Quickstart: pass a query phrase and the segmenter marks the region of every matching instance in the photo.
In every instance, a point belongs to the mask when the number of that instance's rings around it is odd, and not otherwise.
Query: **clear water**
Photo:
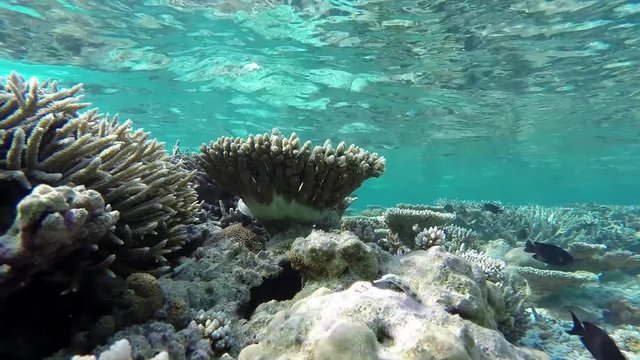
[[[635,205],[640,203],[640,6],[637,1],[540,0],[492,1],[473,0],[397,1],[371,0],[287,0],[102,0],[0,0],[0,76],[15,70],[22,75],[56,79],[66,86],[84,82],[86,99],[105,112],[121,114],[171,147],[178,140],[192,150],[220,136],[245,136],[278,128],[285,134],[294,131],[304,140],[354,143],[387,157],[387,172],[382,178],[368,180],[357,192],[356,209],[372,205],[392,206],[398,203],[433,203],[436,199],[495,200],[512,205],[587,203]],[[620,290],[637,299],[637,284]],[[628,234],[634,227],[611,215]],[[589,358],[584,349],[575,359]],[[628,243],[640,240],[640,231]],[[560,351],[553,359],[567,358]],[[636,215],[634,207],[623,210]]]
[[[426,203],[441,197],[476,200],[493,199],[516,204],[533,203],[550,205],[577,202],[628,204],[640,201],[639,83],[640,4],[626,1],[293,1],[289,4],[270,1],[149,0],[145,1],[0,1],[0,74],[16,69],[25,75],[56,78],[66,83],[85,82],[86,99],[106,112],[118,112],[171,146],[177,139],[191,149],[222,135],[244,136],[278,127],[285,133],[295,130],[303,139],[349,141],[380,153],[389,159],[385,177],[369,181],[358,191],[360,207],[366,204],[392,205],[398,202]]]

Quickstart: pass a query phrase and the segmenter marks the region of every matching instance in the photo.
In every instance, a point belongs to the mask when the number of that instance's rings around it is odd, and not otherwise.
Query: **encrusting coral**
[[[241,138],[221,137],[208,145],[202,145],[199,160],[206,173],[224,189],[241,197],[255,218],[263,222],[286,220],[298,222],[313,222],[325,216],[328,210],[336,206],[368,178],[381,176],[385,168],[385,159],[376,153],[370,153],[354,145],[347,146],[341,142],[336,148],[332,147],[330,141],[325,142],[324,146],[317,146],[312,150],[310,140],[303,144],[294,132],[287,138],[282,136],[278,130],[274,129],[271,134],[251,135],[246,139]]]
[[[181,248],[186,239],[185,224],[190,222],[198,205],[196,192],[188,186],[192,173],[171,162],[163,144],[149,139],[149,134],[141,130],[133,131],[130,120],[119,125],[116,117],[103,116],[95,109],[80,113],[89,104],[80,102],[81,84],[68,89],[59,89],[56,82],[39,83],[36,77],[26,81],[14,72],[5,79],[0,79],[0,188],[22,189],[24,195],[37,184],[82,186],[98,191],[109,205],[120,214],[115,230],[99,243],[96,259],[101,261],[115,254],[115,258],[111,268],[126,275],[136,269],[152,269],[161,267],[166,261],[165,256]],[[8,207],[16,204],[1,204]]]
[[[63,186],[54,188],[43,184],[38,186],[17,205],[18,215],[13,225],[5,235],[0,236],[0,299],[16,288],[28,284],[30,276],[43,269],[53,266],[62,258],[76,252],[83,254],[90,253],[95,250],[97,240],[104,236],[115,225],[119,215],[117,211],[111,211],[98,192],[79,186],[74,188]]]

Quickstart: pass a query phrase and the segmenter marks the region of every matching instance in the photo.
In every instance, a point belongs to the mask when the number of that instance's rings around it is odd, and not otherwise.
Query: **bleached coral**
[[[426,250],[433,246],[438,246],[443,244],[446,240],[446,236],[445,232],[441,229],[437,227],[433,226],[434,227],[425,228],[416,235],[415,240],[415,249]],[[414,230],[418,230],[418,227],[414,225]]]
[[[211,342],[213,348],[217,351],[225,351],[232,347],[234,340],[234,333],[227,316],[220,312],[208,311],[200,310],[196,315],[194,320],[198,327],[202,332],[204,338],[208,338]]]
[[[597,274],[585,271],[568,272],[556,270],[537,269],[532,267],[518,266],[512,266],[511,269],[526,279],[532,290],[532,294],[541,297],[551,294],[560,289],[572,286],[580,286],[593,283],[599,283],[599,278]]]
[[[405,204],[405,207],[395,207],[386,210],[383,216],[384,221],[388,228],[394,233],[398,234],[403,243],[409,246],[413,246],[415,237],[417,232],[413,227],[417,225],[418,228],[427,228],[435,226],[443,226],[448,224],[456,218],[454,214],[426,209],[417,209],[407,208]]]
[[[378,359],[424,358],[471,359],[549,359],[547,355],[535,350],[518,348],[508,343],[502,335],[490,328],[492,313],[488,308],[486,283],[472,281],[468,264],[435,247],[425,251],[414,252],[397,270],[399,275],[422,297],[422,303],[407,297],[406,293],[380,289],[368,282],[356,282],[343,291],[333,291],[327,288],[320,288],[311,295],[299,300],[292,306],[277,313],[269,323],[262,339],[244,348],[239,355],[238,360],[267,359]],[[432,269],[443,270],[441,274]]]
[[[463,251],[466,249],[473,249],[479,236],[478,233],[471,229],[461,227],[453,224],[445,225],[443,229],[447,237],[447,241],[444,245],[447,250],[451,252]]]
[[[100,353],[98,357],[94,355],[76,355],[71,358],[73,360],[133,360],[131,353],[132,350],[131,345],[127,339],[121,339],[112,344],[110,348]],[[169,354],[165,351],[163,351],[148,359],[151,360],[169,360]]]
[[[486,276],[487,280],[495,283],[499,283],[502,279],[504,275],[504,271],[506,267],[506,263],[502,260],[490,257],[486,255],[475,250],[468,250],[455,254],[461,257],[473,264],[478,265],[482,270]]]

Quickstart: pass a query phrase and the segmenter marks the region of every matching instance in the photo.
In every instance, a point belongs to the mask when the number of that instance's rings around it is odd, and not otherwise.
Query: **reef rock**
[[[335,291],[322,287],[289,307],[275,314],[257,343],[244,347],[239,356],[239,360],[269,359],[517,359],[549,359],[546,355],[535,350],[519,348],[509,343],[495,327],[505,307],[498,292],[490,287],[480,269],[438,247],[424,251],[418,251],[385,268],[395,273],[411,291],[400,288],[380,289],[369,282],[359,281],[342,291]]]
[[[356,282],[346,290],[334,293],[323,287],[310,296],[294,304],[290,309],[279,312],[268,326],[265,338],[257,344],[253,344],[243,349],[238,360],[277,359],[483,359],[549,359],[545,354],[533,350],[518,348],[507,342],[499,332],[482,327],[471,322],[450,314],[441,306],[432,302],[420,303],[400,292],[373,287],[370,282]]]

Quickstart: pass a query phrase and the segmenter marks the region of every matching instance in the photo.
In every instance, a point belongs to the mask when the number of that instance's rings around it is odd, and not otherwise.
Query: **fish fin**
[[[524,251],[527,252],[532,253],[530,252],[535,252],[535,246],[531,241],[527,239],[525,243],[525,246]]]
[[[534,259],[542,262],[546,262],[543,260],[546,259],[538,254],[535,254],[531,257],[534,258]]]
[[[570,313],[572,317],[573,323],[573,327],[571,330],[567,331],[566,332],[571,335],[573,335],[584,336],[585,332],[585,330],[583,324],[571,310],[569,310]]]

